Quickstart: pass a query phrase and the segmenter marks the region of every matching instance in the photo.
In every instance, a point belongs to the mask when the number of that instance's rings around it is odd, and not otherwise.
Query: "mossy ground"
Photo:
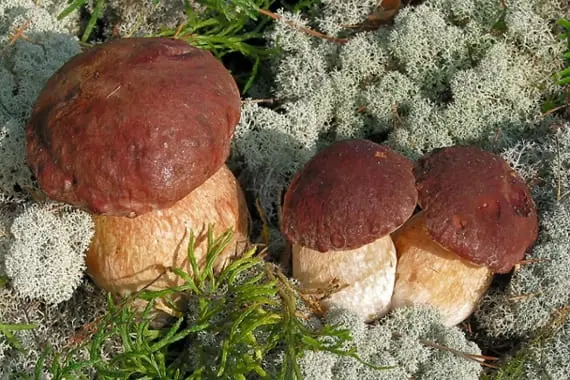
[[[263,269],[266,288],[259,288],[258,277],[244,276],[242,285],[254,285],[267,293],[256,293],[260,307],[251,311],[258,316],[249,320],[255,327],[278,326],[282,332],[292,333],[279,335],[269,328],[261,334],[268,340],[260,343],[250,335],[242,334],[238,337],[230,333],[225,339],[209,337],[205,320],[190,322],[188,316],[180,316],[169,328],[154,330],[143,316],[136,317],[129,308],[109,300],[107,312],[78,330],[75,337],[79,343],[66,352],[53,353],[47,348],[40,364],[46,364],[57,378],[73,378],[73,371],[89,374],[96,368],[107,371],[110,378],[132,378],[142,376],[150,378],[176,378],[184,374],[193,378],[209,378],[206,374],[214,374],[228,378],[244,378],[254,373],[262,377],[269,373],[260,364],[270,362],[272,349],[294,344],[295,352],[287,359],[290,367],[281,373],[286,379],[295,376],[295,355],[304,349],[329,350],[351,356],[354,352],[340,348],[350,339],[345,331],[326,328],[317,333],[305,330],[295,313],[297,306],[289,293],[278,295],[289,285],[284,279],[279,279],[283,272]],[[204,7],[199,13],[188,13],[183,24],[144,34],[151,35],[176,36],[200,47],[212,50],[232,72],[245,96],[256,82],[256,89],[263,88],[265,65],[270,64],[274,52],[266,48],[264,37],[265,28],[270,27],[273,20],[257,10],[264,9],[272,12],[281,7],[312,12],[320,2],[312,0],[291,1],[245,0],[234,2],[208,0],[199,2]],[[568,318],[568,313],[561,309],[560,315],[554,315],[552,324],[527,339],[497,341],[489,340],[478,331],[476,320],[471,319],[460,325],[469,338],[479,343],[485,355],[500,358],[496,361],[489,361],[484,378],[505,379],[520,378],[525,361],[532,360],[528,350],[529,345],[548,340],[556,332],[562,318]],[[104,0],[71,2],[78,7],[69,11],[81,12],[82,26],[77,33],[86,45],[118,37],[112,15],[104,12]],[[200,339],[219,339],[225,353],[215,368],[197,365],[191,372],[179,362],[181,353],[191,350],[185,341],[191,334],[197,343]],[[555,114],[568,119],[570,66],[553,78],[561,85],[558,92],[544,98],[544,114]],[[256,202],[256,194],[248,193],[249,205],[255,220],[254,241],[269,245],[275,260],[280,260],[280,252],[271,249],[271,238],[266,228],[268,222]],[[123,353],[110,361],[100,355],[107,343],[104,339],[114,340],[118,347],[126,348]],[[161,294],[138,294],[149,299],[181,291],[191,291],[199,294],[205,291],[189,279],[186,289],[171,289]],[[0,324],[0,333],[17,339],[17,330],[31,328],[32,324],[9,327]],[[88,348],[90,359],[78,359],[75,350],[81,345]],[[510,280],[509,276],[498,276],[492,286],[499,290]],[[208,307],[219,307],[214,303],[205,306],[203,297],[195,305],[203,315]],[[244,265],[259,266],[265,265],[251,254]],[[317,338],[321,334],[330,336],[332,344],[325,347]],[[285,309],[278,312],[263,309],[275,307],[276,302],[285,302]],[[231,321],[245,320],[252,315],[232,315]],[[570,33],[570,24],[561,22],[561,33]],[[206,274],[201,285],[205,286],[214,279]],[[260,99],[269,107],[275,107],[271,99]],[[228,324],[213,325],[217,329],[229,328]],[[242,354],[242,362],[228,362],[227,358],[239,359]],[[210,288],[208,297],[215,297],[217,293]],[[250,347],[259,357],[250,357]],[[248,345],[248,350],[240,351],[240,345]],[[138,318],[145,323],[132,324]],[[385,24],[390,25],[390,17],[386,17]],[[267,355],[269,359],[259,360],[263,355]],[[0,287],[7,285],[0,279]],[[241,11],[236,13],[236,3]],[[375,134],[374,139],[384,139]]]

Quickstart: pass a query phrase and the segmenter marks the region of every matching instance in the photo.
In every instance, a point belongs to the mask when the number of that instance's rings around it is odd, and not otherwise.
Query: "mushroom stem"
[[[354,311],[368,320],[372,320],[385,314],[390,309],[390,301],[395,280],[396,260],[396,252],[391,237],[387,235],[357,249],[342,251],[330,251],[325,253],[295,244],[292,249],[293,276],[306,288],[326,288],[333,280],[337,280],[346,287],[324,299],[321,303],[324,308],[328,309],[334,305]]]
[[[243,194],[236,179],[230,170],[224,165],[211,177],[188,195],[169,208],[157,210],[132,218],[120,216],[94,216],[95,234],[86,258],[88,273],[100,287],[119,295],[126,295],[139,290],[152,282],[151,290],[158,290],[181,284],[183,280],[167,269],[176,267],[191,271],[187,255],[187,249],[189,242],[189,232],[193,231],[196,239],[194,252],[199,266],[203,268],[207,251],[207,233],[208,225],[213,225],[213,233],[217,236],[231,228],[234,232],[233,239],[219,256],[215,266],[215,270],[221,270],[231,258],[241,253],[247,242],[249,215]]]
[[[431,238],[425,226],[425,216],[423,211],[413,217],[392,235],[397,252],[398,260],[396,279],[392,301],[392,308],[409,305],[428,304],[436,308],[441,312],[443,323],[447,326],[453,326],[466,319],[474,310],[477,304],[488,288],[491,282],[493,274],[487,266],[477,266],[448,250]]]

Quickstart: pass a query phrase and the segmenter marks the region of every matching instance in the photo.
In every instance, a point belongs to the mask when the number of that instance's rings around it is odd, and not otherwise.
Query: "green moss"
[[[233,232],[229,231],[216,239],[209,232],[207,258],[203,268],[198,267],[193,250],[195,240],[192,236],[187,254],[194,276],[174,267],[173,272],[184,280],[185,284],[160,291],[143,290],[117,303],[109,295],[107,313],[92,326],[94,333],[82,344],[74,349],[55,352],[48,348],[36,365],[36,373],[43,373],[44,366],[54,379],[81,378],[95,372],[102,379],[123,379],[143,377],[157,379],[197,379],[202,378],[245,379],[253,375],[268,379],[302,379],[298,361],[306,351],[323,351],[360,360],[354,349],[345,345],[352,340],[349,330],[304,321],[299,315],[309,313],[289,281],[274,264],[268,263],[252,248],[216,275],[212,266],[232,237]],[[156,315],[153,307],[159,303],[172,307],[173,320],[163,328],[152,328]],[[106,355],[106,344],[111,341],[120,342],[117,350],[112,355]],[[142,314],[132,305],[135,300],[148,302]],[[173,301],[182,297],[186,300],[187,305],[182,309]]]

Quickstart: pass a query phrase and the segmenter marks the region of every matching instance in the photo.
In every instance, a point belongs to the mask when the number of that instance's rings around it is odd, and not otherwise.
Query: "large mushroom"
[[[152,282],[152,288],[163,288],[176,282],[171,275],[154,281],[167,267],[182,266],[189,270],[185,254],[191,230],[197,236],[196,254],[199,262],[203,261],[207,241],[204,237],[208,225],[213,224],[215,235],[231,228],[234,232],[234,239],[219,258],[218,268],[239,251],[238,244],[247,240],[248,215],[243,194],[234,176],[224,164],[229,154],[230,140],[240,116],[240,95],[232,76],[210,53],[190,46],[181,41],[167,38],[135,38],[116,40],[93,48],[73,58],[50,78],[35,104],[26,129],[27,161],[42,189],[50,199],[66,202],[94,214],[95,234],[87,256],[88,273],[102,287],[122,295],[135,291]]]
[[[351,310],[370,320],[380,316],[388,311],[395,279],[396,253],[390,234],[407,220],[413,212],[417,199],[411,161],[385,146],[364,140],[346,140],[333,144],[316,154],[293,179],[285,195],[282,218],[282,231],[292,245],[293,276],[306,288],[326,288],[334,279],[347,286],[321,302],[325,309],[334,304]]]
[[[446,325],[458,324],[470,315],[490,284],[493,273],[508,273],[537,239],[538,223],[535,204],[525,183],[513,169],[499,156],[472,146],[457,146],[436,150],[418,161],[414,170],[419,197],[418,202],[422,210],[393,235],[398,254],[398,265],[392,307],[415,304],[429,304],[439,309]]]

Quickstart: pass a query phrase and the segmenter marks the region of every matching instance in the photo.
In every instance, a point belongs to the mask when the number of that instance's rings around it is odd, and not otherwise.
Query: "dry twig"
[[[534,297],[541,295],[541,292],[534,292],[536,293],[531,293],[518,295],[507,298],[509,301],[513,301],[516,302],[521,301]]]
[[[242,100],[242,104],[259,104],[263,103],[268,104],[274,104],[278,101],[274,98],[264,98],[260,99],[246,99]]]
[[[327,40],[336,43],[340,44],[344,44],[348,42],[348,39],[342,38],[338,38],[332,37],[320,32],[311,29],[298,24],[294,22],[289,20],[285,20],[284,23],[292,27],[309,35]],[[280,21],[283,19],[280,15],[265,9],[258,9],[258,12],[275,20]]]
[[[20,26],[10,33],[10,38],[5,48],[4,47],[3,55],[5,56],[7,53],[9,48],[15,44],[19,39],[23,39],[27,41],[30,41],[28,37],[24,34],[24,31],[28,29],[30,25],[30,20],[27,20]]]
[[[425,346],[435,348],[444,351],[450,352],[466,359],[478,362],[480,365],[491,368],[498,369],[500,366],[493,365],[485,362],[488,361],[497,361],[499,358],[491,356],[471,354],[464,352],[445,346],[432,342],[425,340],[420,340],[420,343]]]

